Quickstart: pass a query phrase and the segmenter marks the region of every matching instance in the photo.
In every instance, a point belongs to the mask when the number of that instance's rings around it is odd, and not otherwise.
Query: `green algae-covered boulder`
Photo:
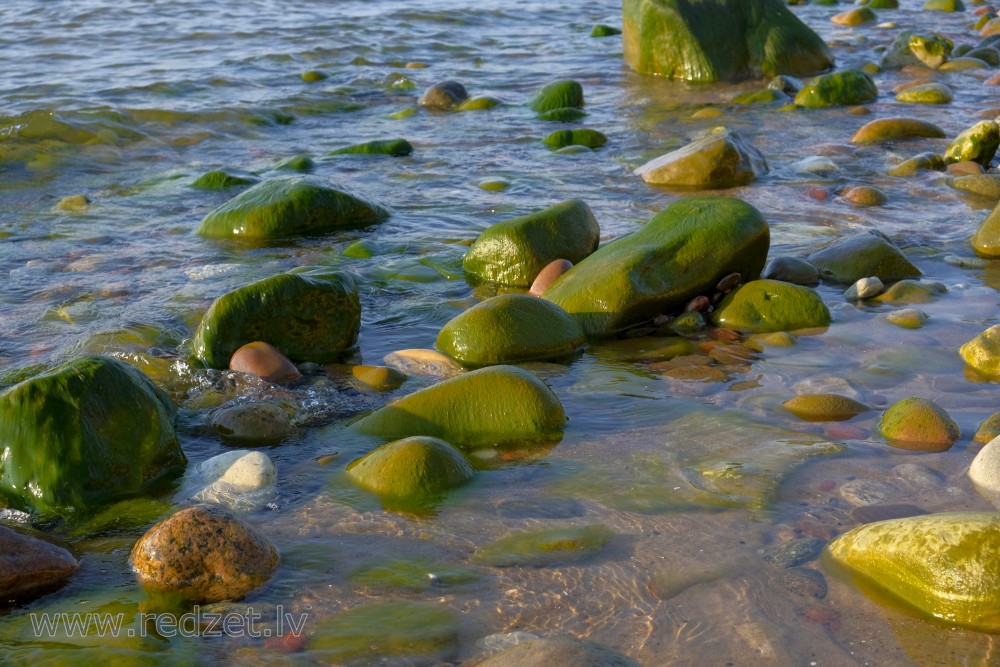
[[[229,238],[253,241],[280,239],[320,233],[337,228],[361,227],[382,221],[389,213],[379,205],[369,202],[341,188],[334,187],[314,177],[298,176],[282,176],[268,179],[244,191],[210,213],[203,219],[197,233],[208,238]]]
[[[718,282],[730,273],[739,273],[745,281],[758,277],[765,263],[770,241],[768,224],[758,210],[739,199],[727,197],[692,197],[676,202],[651,219],[642,229],[607,244],[566,272],[542,296],[564,309],[576,319],[588,336],[606,336],[664,313],[679,312],[692,297],[713,293]]]
[[[491,366],[454,377],[391,402],[352,423],[351,428],[362,433],[394,439],[418,435],[437,437],[460,447],[516,441],[542,441],[557,438],[567,420],[563,407],[553,392],[531,372],[512,366]]]
[[[436,344],[439,349],[466,366],[479,366],[558,358],[578,350],[585,342],[585,335],[575,320],[555,304],[532,296],[520,294],[507,294],[488,299],[459,314],[444,326],[438,335]]]
[[[725,328],[751,333],[786,331],[794,329],[825,326],[831,321],[830,313],[818,294],[810,288],[781,281],[763,279],[749,282],[732,291],[717,307],[711,316],[712,323]]]
[[[838,105],[857,105],[874,99],[878,93],[877,87],[870,75],[859,70],[844,70],[814,77],[797,95],[794,100],[795,105],[807,108],[819,108]]]
[[[944,153],[944,159],[947,164],[964,161],[975,161],[987,168],[1000,145],[1000,126],[994,121],[982,121],[964,131],[953,140]]]
[[[591,641],[568,636],[550,636],[530,639],[509,647],[479,663],[479,667],[641,667],[638,663],[615,650]]]
[[[829,544],[825,553],[825,563],[845,570],[864,591],[880,602],[895,602],[923,615],[938,619],[945,623],[992,633],[1000,632],[1000,569],[996,566],[1000,545],[1000,513],[961,512],[926,515],[888,520],[860,526],[838,537]]]
[[[896,96],[896,100],[903,103],[914,104],[947,104],[953,101],[954,95],[951,89],[947,86],[943,84],[934,82],[909,87],[899,92]]]
[[[979,196],[991,199],[995,201],[1000,200],[1000,174],[992,173],[982,173],[978,174],[971,174],[955,178],[949,183],[952,187],[958,190]]]
[[[300,268],[247,285],[225,294],[215,300],[203,317],[194,337],[193,346],[195,357],[208,368],[227,369],[233,353],[245,344],[255,341],[263,341],[272,345],[293,361],[313,361],[321,364],[333,361],[355,345],[360,327],[360,305],[354,280],[350,275],[322,267],[318,268]]]
[[[471,98],[464,101],[456,107],[456,111],[475,111],[490,110],[505,103],[502,100],[496,97],[485,95]]]
[[[470,480],[474,474],[472,467],[462,454],[446,442],[437,438],[422,436],[415,436],[388,443],[347,465],[347,474],[357,484],[379,495],[402,500],[417,501],[431,498]]]
[[[591,526],[533,530],[515,533],[484,546],[474,554],[471,561],[496,567],[529,566],[537,567],[577,562],[590,557],[599,552],[615,534],[601,524]]]
[[[167,395],[138,370],[116,359],[98,356],[84,356],[17,384],[0,394],[0,500],[11,507],[44,515],[88,512],[109,501],[141,492],[147,485],[182,469],[186,461],[173,429],[175,411]]]
[[[538,120],[557,122],[572,122],[584,118],[587,114],[583,109],[575,107],[562,107],[543,112],[537,115]]]
[[[472,245],[462,261],[466,274],[473,282],[488,282],[517,287],[529,287],[540,271],[548,264],[557,259],[566,259],[576,264],[597,249],[600,236],[600,228],[589,206],[581,200],[574,199],[554,205],[542,210],[495,224],[484,231]]]
[[[543,139],[543,143],[548,146],[555,148],[562,148],[568,146],[585,146],[593,149],[598,148],[606,144],[607,138],[604,134],[596,130],[590,129],[578,129],[576,130],[559,130],[550,134]]]
[[[953,43],[948,39],[936,34],[926,35],[907,30],[899,34],[885,52],[881,64],[883,68],[888,69],[900,68],[910,65],[920,65],[936,69],[946,62],[954,47]]]
[[[746,185],[769,170],[764,156],[737,133],[724,127],[718,127],[710,130],[687,145],[650,161],[633,171],[649,184],[709,189]]]
[[[869,7],[861,6],[836,15],[831,18],[831,22],[837,25],[854,26],[876,21],[877,15]]]
[[[800,395],[786,401],[782,405],[797,417],[806,421],[843,421],[854,417],[868,410],[868,406],[848,397],[837,394],[826,393]]]
[[[358,154],[387,155],[397,157],[402,157],[410,155],[413,151],[413,147],[409,142],[404,139],[394,139],[390,140],[376,140],[353,145],[332,151],[327,155]]]
[[[615,36],[621,34],[621,30],[612,26],[604,24],[595,24],[590,33],[590,37],[602,37]]]
[[[988,376],[1000,376],[1000,325],[994,325],[983,332],[970,341],[961,346],[959,352],[964,362],[977,371]]]
[[[931,401],[916,397],[910,397],[897,402],[884,412],[879,423],[879,432],[888,440],[890,445],[905,449],[938,452],[948,450],[960,435],[959,427],[943,408]]]
[[[821,38],[789,11],[782,0],[623,0],[623,44],[626,63],[638,72],[701,82],[730,81],[779,75],[805,76],[826,70],[833,66],[833,56]]]
[[[919,119],[900,117],[891,117],[873,120],[862,126],[851,138],[851,142],[858,145],[867,145],[913,138],[941,138],[946,136],[944,130],[935,124]]]
[[[257,183],[259,179],[253,176],[227,170],[220,169],[207,172],[191,183],[191,187],[203,190],[218,191],[238,186],[249,185]]]
[[[575,80],[558,80],[544,86],[528,103],[532,110],[542,113],[564,108],[581,108],[585,104],[582,86]]]
[[[979,226],[971,239],[972,247],[977,255],[987,258],[1000,258],[1000,204],[999,202]]]
[[[808,256],[807,260],[818,269],[822,278],[829,282],[844,284],[852,284],[863,278],[875,276],[885,283],[906,278],[920,277],[921,273],[886,237],[877,233],[862,232],[839,239]]]
[[[924,10],[951,12],[964,11],[965,7],[961,0],[926,0],[923,6]]]

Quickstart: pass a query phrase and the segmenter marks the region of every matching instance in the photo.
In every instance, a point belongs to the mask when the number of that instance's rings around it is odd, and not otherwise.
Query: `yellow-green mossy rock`
[[[654,217],[639,230],[605,245],[567,271],[544,293],[543,298],[561,307],[574,317],[588,336],[608,336],[633,325],[652,320],[656,315],[680,312],[694,296],[714,293],[719,280],[732,273],[739,273],[746,282],[757,278],[764,266],[770,243],[769,226],[759,211],[742,200],[729,197],[693,197],[677,201]]]
[[[213,191],[219,191],[233,187],[255,184],[260,180],[254,176],[233,171],[220,169],[207,172],[191,183],[191,187],[197,189]]]
[[[808,394],[797,396],[784,402],[783,406],[797,417],[806,421],[818,422],[847,420],[869,410],[868,406],[863,403],[842,395],[829,393],[822,393],[818,394]]]
[[[88,513],[113,500],[138,494],[154,482],[181,471],[186,462],[174,430],[175,409],[168,396],[139,371],[122,361],[103,356],[84,356],[22,381],[0,395],[0,504],[45,516]]]
[[[553,359],[575,352],[585,344],[585,337],[577,322],[558,306],[548,301],[524,294],[508,294],[490,298],[468,309],[451,320],[441,330],[436,341],[436,347],[466,366],[477,366]]]
[[[821,75],[810,80],[807,84],[796,96],[794,100],[794,105],[809,108],[821,108],[829,106],[862,104],[876,98],[878,91],[873,79],[866,73],[859,70],[844,70]]]
[[[1000,513],[962,512],[935,514],[882,521],[860,526],[838,537],[829,544],[825,553],[825,562],[844,569],[864,591],[879,602],[894,602],[922,615],[938,619],[950,626],[955,625],[991,633],[1000,632],[1000,570],[997,566],[997,555],[1000,551]]]
[[[894,284],[881,294],[874,298],[878,301],[895,305],[900,305],[914,303],[928,303],[947,292],[946,286],[939,282],[928,282],[909,280],[901,280]]]
[[[942,83],[933,82],[910,87],[900,92],[896,96],[896,100],[900,102],[912,104],[947,104],[953,101],[954,95],[951,89]]]
[[[360,304],[354,280],[350,275],[322,267],[302,267],[236,289],[217,298],[205,313],[193,339],[194,356],[208,368],[226,369],[235,350],[252,341],[264,341],[272,345],[294,362],[309,361],[324,363],[333,362],[356,343],[360,327]]]
[[[988,376],[1000,376],[1000,325],[994,325],[977,336],[972,340],[961,346],[959,353],[963,360],[976,371]]]
[[[717,307],[709,319],[714,325],[743,332],[756,333],[793,330],[802,328],[819,327],[829,324],[831,315],[818,293],[809,288],[781,281],[763,279],[749,282],[732,291]]]
[[[792,13],[782,0],[624,0],[623,5],[623,43],[625,62],[638,72],[701,82],[731,81],[780,75],[807,76],[829,69],[834,63],[833,56],[822,39]]]
[[[902,177],[912,176],[923,170],[932,170],[941,171],[945,169],[945,164],[943,159],[940,155],[933,153],[925,152],[903,161],[890,169],[888,173],[893,176]]]
[[[472,479],[474,472],[470,464],[460,452],[446,442],[437,438],[424,436],[414,436],[389,443],[350,463],[346,468],[348,476],[357,484],[373,493],[395,499],[416,501],[433,498]]]
[[[533,530],[515,533],[484,546],[473,555],[471,561],[496,567],[531,566],[536,567],[577,562],[590,557],[599,552],[615,534],[601,524],[591,526]]]
[[[863,3],[872,9],[895,9],[899,8],[898,0],[872,0]]]
[[[756,91],[750,91],[738,94],[733,97],[731,101],[735,104],[764,104],[774,102],[789,102],[789,96],[780,90],[770,89]]]
[[[332,151],[327,155],[356,154],[385,155],[396,157],[404,157],[410,155],[413,151],[413,147],[406,139],[392,139],[390,140],[376,140],[353,145]]]
[[[907,278],[919,277],[921,273],[903,254],[900,250],[885,237],[877,233],[861,232],[837,240],[809,255],[806,259],[818,269],[822,278],[829,282],[844,284],[852,284],[863,278],[874,276],[886,283]]]
[[[585,146],[592,149],[598,148],[606,144],[607,138],[604,134],[596,130],[590,129],[579,129],[575,130],[559,130],[550,134],[542,140],[544,144],[554,148],[562,148],[568,146]]]
[[[1000,435],[1000,412],[995,412],[982,422],[979,425],[976,432],[973,437],[973,441],[980,444],[986,444]]]
[[[528,288],[543,268],[556,259],[566,259],[576,264],[597,249],[600,238],[600,227],[589,206],[580,199],[572,199],[549,207],[545,209],[494,224],[483,232],[470,247],[463,260],[464,270],[472,282],[489,282],[503,285]]]
[[[380,222],[389,216],[388,211],[378,205],[314,177],[300,176],[285,176],[267,179],[244,191],[210,213],[203,219],[197,233],[208,238],[228,238],[255,241],[289,238],[320,233],[339,228],[357,228]]]
[[[895,447],[913,450],[938,452],[948,450],[960,435],[959,427],[943,408],[931,401],[916,397],[910,397],[897,402],[884,412],[879,423],[879,432]]]
[[[963,132],[949,145],[944,154],[944,159],[947,164],[965,161],[974,161],[987,168],[1000,145],[1000,126],[994,121],[982,121]]]
[[[924,10],[951,12],[965,11],[965,7],[961,0],[927,0],[923,6]]]
[[[558,80],[544,86],[529,102],[530,109],[542,113],[567,108],[581,108],[585,104],[582,86],[574,80]]]
[[[884,69],[896,69],[911,65],[925,66],[932,69],[936,69],[946,62],[953,50],[954,44],[948,39],[936,34],[926,35],[910,30],[905,30],[898,35],[886,51],[881,64]]]
[[[837,25],[852,26],[861,25],[867,23],[873,22],[878,19],[870,7],[859,7],[836,15],[831,18],[831,22]]]
[[[1000,174],[990,173],[984,173],[980,174],[971,174],[964,176],[960,176],[951,181],[951,186],[956,189],[961,191],[996,200],[1000,200]]]
[[[503,104],[503,101],[498,98],[491,96],[477,96],[464,101],[456,107],[456,111],[472,111],[489,110],[494,108]]]
[[[768,165],[763,155],[736,132],[723,127],[715,127],[685,146],[652,160],[633,171],[649,184],[701,188],[723,188],[749,184],[759,176],[768,172]]]
[[[440,438],[454,445],[463,447],[487,443],[519,441],[541,441],[558,438],[566,421],[566,415],[558,398],[545,384],[529,371],[514,366],[491,366],[454,377],[391,402],[352,423],[351,428],[367,434],[393,439],[422,435]]]
[[[976,255],[987,258],[1000,258],[1000,204],[999,202],[979,226],[970,240]]]

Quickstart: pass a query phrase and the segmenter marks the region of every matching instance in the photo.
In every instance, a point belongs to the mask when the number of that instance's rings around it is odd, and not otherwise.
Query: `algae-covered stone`
[[[336,187],[315,178],[302,176],[286,176],[268,179],[246,190],[210,213],[203,219],[198,229],[198,234],[211,238],[230,238],[254,241],[286,238],[324,232],[337,228],[360,227],[383,221],[389,214],[382,206],[369,202],[341,188]]]
[[[593,149],[598,148],[606,144],[607,138],[604,134],[596,130],[588,129],[578,129],[576,130],[559,130],[550,134],[543,139],[543,143],[554,148],[562,148],[567,146],[576,145],[585,146]]]
[[[722,188],[748,184],[769,170],[763,155],[737,133],[724,127],[716,127],[683,147],[659,157],[635,169],[634,173],[650,184],[705,188]]]
[[[851,105],[862,104],[876,98],[879,91],[870,75],[859,70],[844,70],[814,77],[797,95],[794,100],[795,105],[807,108],[820,108],[837,105]]]
[[[227,170],[220,169],[207,172],[191,183],[191,187],[203,190],[222,190],[238,186],[256,184],[260,179],[249,175],[245,175]]]
[[[566,421],[566,415],[556,395],[532,373],[513,366],[491,366],[454,377],[394,401],[352,423],[351,428],[364,433],[394,439],[418,435],[437,437],[457,446],[467,446],[487,442],[540,441],[558,437]]]
[[[150,484],[181,470],[186,462],[173,427],[175,410],[166,394],[139,371],[121,361],[101,356],[84,356],[23,381],[0,394],[0,499],[9,507],[46,515],[89,512],[119,497],[140,493]]]
[[[529,295],[517,294],[506,294],[487,299],[455,317],[442,328],[437,338],[436,347],[464,365],[475,366],[553,359],[572,353],[584,345],[585,337],[577,322],[559,307],[552,303]]]
[[[240,599],[267,580],[279,562],[279,555],[273,544],[252,527],[241,522],[226,510],[213,506],[196,506],[183,509],[152,527],[133,547],[130,560],[140,583],[148,589],[177,596],[187,601],[201,603]]]
[[[641,667],[637,663],[621,653],[591,641],[568,637],[541,637],[522,642],[508,648],[478,664],[478,667]]]
[[[346,469],[349,477],[359,485],[379,495],[401,500],[418,501],[433,498],[472,479],[474,472],[471,466],[462,454],[446,442],[434,437],[414,436],[389,443],[350,463]]]
[[[596,24],[592,29],[590,35],[592,37],[605,37],[618,35],[622,32],[620,29],[604,24]]]
[[[935,514],[887,520],[860,526],[835,539],[828,545],[826,555],[836,565],[846,569],[863,590],[881,601],[886,598],[945,623],[993,633],[1000,631],[1000,571],[995,565],[1000,546],[1000,514],[968,512]]]
[[[972,246],[977,256],[988,258],[1000,258],[1000,204],[999,202],[979,226],[971,239]]]
[[[393,139],[391,140],[376,140],[353,145],[332,151],[328,155],[353,154],[376,154],[387,155],[397,157],[402,157],[410,155],[413,151],[413,147],[409,142],[404,139]]]
[[[623,4],[623,42],[625,62],[638,72],[701,82],[728,81],[779,75],[807,76],[833,67],[834,57],[821,38],[804,24],[778,0],[626,0]]]
[[[842,421],[850,419],[868,410],[869,406],[843,395],[828,393],[806,394],[797,396],[784,402],[783,406],[799,418],[808,421]]]
[[[893,446],[905,449],[924,451],[945,451],[957,440],[960,434],[958,426],[942,407],[931,401],[916,397],[911,397],[897,402],[884,412],[879,423],[879,431]]]
[[[1000,376],[1000,325],[994,325],[977,336],[972,340],[961,346],[959,354],[966,363],[977,371],[988,376]]]
[[[399,589],[420,592],[427,591],[433,587],[451,587],[474,582],[483,578],[479,569],[415,556],[407,556],[400,558],[391,558],[369,561],[350,572],[349,579],[353,585],[373,589]]]
[[[922,170],[933,170],[940,171],[945,169],[945,164],[943,159],[940,155],[933,153],[925,152],[903,161],[889,170],[889,175],[904,177],[912,176]]]
[[[272,167],[272,171],[288,171],[306,173],[314,171],[316,166],[315,161],[307,155],[296,155],[284,159],[280,161]]]
[[[193,347],[195,357],[209,368],[225,369],[237,349],[249,342],[265,341],[277,348],[293,361],[311,361],[322,363],[333,361],[355,345],[360,327],[360,305],[355,284],[350,275],[320,267],[297,269],[241,287],[216,299],[205,314],[194,336]]]
[[[942,83],[932,82],[907,88],[896,95],[896,100],[900,102],[912,104],[947,104],[953,101],[954,95],[951,89]]]
[[[758,210],[739,199],[726,197],[693,197],[676,202],[651,219],[643,228],[604,246],[566,272],[542,296],[564,309],[576,319],[588,336],[606,336],[664,313],[678,312],[695,296],[714,293],[716,284],[730,273],[739,273],[745,281],[757,278],[765,263],[770,241],[768,224]]]
[[[898,0],[870,0],[864,4],[873,9],[895,9],[899,8],[899,4]]]
[[[392,661],[388,664],[415,664],[426,665],[450,662],[457,652],[458,638],[458,623],[456,615],[438,605],[422,602],[402,600],[390,600],[362,606],[338,613],[320,624],[312,631],[308,646],[309,654],[324,664],[380,664],[395,657],[407,658],[407,662]]]
[[[924,10],[951,12],[964,11],[965,7],[961,0],[926,0],[923,6]]]
[[[1000,412],[995,412],[982,422],[979,425],[976,432],[973,437],[973,441],[980,444],[986,444],[998,436],[1000,436]]]
[[[870,7],[862,6],[835,15],[831,18],[831,22],[837,25],[854,26],[877,21],[877,17]]]
[[[530,109],[542,113],[564,108],[581,108],[585,104],[582,86],[575,80],[558,80],[544,86],[529,102]]]
[[[571,122],[579,120],[588,114],[582,109],[575,107],[562,107],[539,113],[537,117],[538,120],[560,122]]]
[[[434,84],[426,89],[418,100],[418,105],[437,110],[447,110],[452,108],[468,99],[468,94],[464,86],[459,81],[447,80]]]
[[[909,30],[899,33],[885,53],[882,60],[882,67],[887,69],[900,68],[910,65],[922,65],[932,69],[936,69],[946,62],[953,50],[954,44],[948,39],[936,34],[926,35]]]
[[[823,279],[830,282],[845,284],[852,284],[862,278],[876,276],[885,283],[906,278],[919,277],[922,273],[882,234],[863,232],[839,239],[808,256],[807,260],[818,269]]]
[[[989,120],[980,122],[958,135],[948,147],[944,154],[945,163],[952,163],[964,161],[973,161],[987,167],[994,156],[1000,143],[1000,126],[994,121]]]
[[[960,176],[951,181],[951,186],[956,189],[961,191],[996,200],[1000,200],[1000,175],[996,174],[982,174],[972,174],[964,176]]]
[[[878,301],[895,305],[914,303],[928,303],[940,295],[947,292],[946,286],[939,282],[928,282],[909,280],[900,280],[894,284],[882,294],[878,296]]]
[[[470,98],[464,101],[456,107],[456,111],[473,111],[488,110],[504,104],[502,100],[494,96],[483,95]]]
[[[573,563],[591,557],[603,549],[614,533],[602,525],[536,530],[515,533],[483,546],[472,557],[473,562],[499,567],[528,566],[540,567],[557,564]]]
[[[711,316],[712,324],[743,332],[756,333],[782,331],[828,325],[832,316],[818,294],[810,288],[779,281],[762,279],[749,282],[732,291],[717,307]]]
[[[463,261],[466,274],[475,280],[520,287],[529,287],[539,272],[548,264],[557,259],[564,259],[577,263],[596,250],[600,237],[600,228],[589,206],[578,198],[554,205],[542,210],[495,224],[483,232],[471,246]]]

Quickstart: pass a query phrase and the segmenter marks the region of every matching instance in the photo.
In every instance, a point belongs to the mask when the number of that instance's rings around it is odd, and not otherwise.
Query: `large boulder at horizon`
[[[174,430],[175,409],[167,395],[138,370],[120,360],[99,356],[84,356],[17,384],[0,394],[0,501],[10,507],[44,515],[85,513],[115,499],[139,493],[150,484],[182,469],[186,462]]]
[[[753,181],[759,176],[768,172],[768,165],[763,155],[736,132],[723,127],[715,127],[685,146],[650,161],[636,169],[634,173],[650,184],[711,189],[745,185]]]
[[[360,304],[354,280],[350,275],[323,267],[300,267],[289,272],[261,280],[229,292],[216,299],[205,314],[194,336],[193,349],[195,357],[209,368],[226,369],[235,351],[250,342],[263,341],[275,347],[292,361],[312,361],[318,363],[328,363],[339,358],[356,343],[360,327]]]
[[[731,81],[780,75],[809,76],[831,68],[834,63],[833,55],[822,39],[791,12],[782,0],[623,0],[623,42],[625,62],[638,72],[701,82]]]
[[[608,336],[626,328],[652,319],[659,314],[678,312],[695,296],[714,294],[719,280],[732,273],[739,273],[744,281],[756,279],[764,267],[770,243],[769,226],[759,211],[741,200],[729,197],[694,197],[679,200],[655,216],[639,230],[607,244],[566,272],[542,295],[575,317],[587,336]]]

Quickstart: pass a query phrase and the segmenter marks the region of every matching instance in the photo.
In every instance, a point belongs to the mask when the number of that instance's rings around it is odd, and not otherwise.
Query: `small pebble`
[[[868,299],[879,295],[885,290],[884,285],[878,277],[873,276],[860,279],[853,285],[845,291],[844,298],[849,301]]]

